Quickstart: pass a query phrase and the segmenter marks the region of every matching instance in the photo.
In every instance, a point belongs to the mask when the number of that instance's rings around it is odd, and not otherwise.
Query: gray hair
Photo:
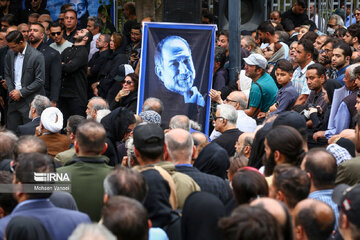
[[[195,130],[200,131],[201,131],[201,126],[198,122],[191,120],[190,121],[190,127]]]
[[[51,103],[49,99],[45,96],[41,95],[36,95],[31,103],[31,106],[35,108],[38,116],[41,116],[42,113],[46,108],[51,107]]]
[[[99,28],[99,32],[101,32],[103,28],[103,24],[101,19],[95,16],[89,16],[87,20],[89,21],[93,21],[94,23],[94,28],[100,27]]]
[[[167,148],[167,150],[171,158],[174,162],[181,160],[185,160],[188,162],[190,162],[193,152],[194,141],[190,132],[184,130],[180,130],[182,131],[187,135],[185,141],[181,142],[178,141],[174,135],[175,135],[173,131],[168,132],[165,136],[165,141]]]
[[[85,239],[90,240],[116,240],[116,238],[104,225],[95,223],[90,224],[86,224],[82,223],[77,226],[68,239],[69,240],[81,240]]]
[[[355,68],[358,66],[360,66],[360,63],[356,63],[351,65],[347,68],[349,70],[350,80],[351,81],[355,81],[355,80],[357,77],[355,73]]]
[[[110,113],[112,112],[108,109],[100,109],[102,110],[98,110],[96,118],[96,121],[100,123],[102,119],[103,118],[109,114]]]
[[[220,117],[222,117],[228,121],[228,122],[232,124],[236,124],[237,119],[238,115],[238,114],[235,108],[232,106],[228,104],[221,104],[217,106],[217,110],[221,111],[220,112]]]
[[[187,131],[190,131],[190,120],[187,116],[183,115],[175,115],[175,116],[171,118],[170,123],[170,129],[176,129],[178,128],[183,129]]]
[[[164,107],[163,103],[160,99],[152,97],[148,98],[147,98],[144,103],[143,111],[152,110],[157,112],[161,115],[164,109]],[[159,104],[160,105],[160,109],[156,109],[152,108],[151,104],[149,103],[154,102],[155,102]]]
[[[235,101],[238,103],[239,103],[241,110],[244,109],[246,109],[248,104],[247,103],[242,97],[239,93],[238,94],[234,94],[233,99]],[[234,92],[238,92],[240,91],[236,91]]]
[[[336,14],[334,14],[330,16],[329,20],[330,22],[330,19],[334,19],[336,20],[336,24],[342,26],[340,27],[344,27],[344,22],[342,18],[340,18],[342,17]]]

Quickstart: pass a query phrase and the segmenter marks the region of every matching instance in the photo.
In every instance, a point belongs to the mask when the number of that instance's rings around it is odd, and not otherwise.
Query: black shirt
[[[62,84],[60,96],[70,98],[78,98],[83,106],[87,106],[87,72],[88,54],[87,47],[83,45],[81,46],[74,46],[67,48],[62,52],[61,57],[63,63],[62,66]]]
[[[235,144],[238,139],[238,138],[243,132],[236,128],[232,129],[230,129],[223,132],[221,136],[212,141],[218,144],[222,147],[227,151],[229,156],[234,156],[235,152]]]
[[[74,36],[77,30],[75,27],[75,31],[74,29],[68,36],[66,33],[66,32],[65,30],[63,36],[64,38],[64,39],[72,43],[76,42],[75,41]]]
[[[309,20],[307,14],[303,13],[303,14],[298,15],[294,13],[293,14],[292,8],[282,14],[281,16],[282,20],[283,23],[285,19],[290,19],[293,23],[295,27],[299,27],[305,23],[305,22]]]

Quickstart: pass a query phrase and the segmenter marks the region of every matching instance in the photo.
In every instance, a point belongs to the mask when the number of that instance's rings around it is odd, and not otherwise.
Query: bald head
[[[184,115],[176,115],[170,119],[169,128],[172,129],[179,129],[177,128],[183,129],[187,131],[190,131],[190,121],[188,117]]]
[[[254,133],[246,132],[240,135],[237,142],[235,143],[235,147],[237,154],[242,154],[249,158],[250,156],[253,140],[255,135]]]
[[[108,103],[102,98],[100,97],[94,97],[89,100],[86,111],[87,117],[87,119],[92,119],[96,120],[98,110],[109,109]]]
[[[18,30],[18,27],[16,26],[11,26],[7,28],[6,33],[7,34],[11,33],[10,32]]]
[[[143,111],[152,110],[156,112],[160,115],[161,115],[164,109],[163,104],[161,100],[157,98],[149,98],[147,99],[146,99],[143,105],[142,110]]]
[[[329,153],[326,150],[318,148],[318,149],[314,148],[316,149],[312,149],[307,153],[305,161],[303,165],[306,172],[310,173],[310,177],[312,186],[318,190],[322,189],[326,189],[333,188],[335,182],[337,171],[337,166],[335,158]]]
[[[193,148],[194,144],[191,134],[187,131],[183,129],[174,129],[169,131],[165,136],[165,141],[167,148],[167,150],[169,154],[171,159],[174,163],[179,164],[190,163],[193,152]]]
[[[198,146],[198,145],[206,143],[208,143],[208,139],[204,133],[200,132],[194,132],[192,133],[191,133],[194,143],[194,145]]]
[[[272,215],[273,215],[281,226],[284,226],[286,222],[286,217],[287,219],[286,213],[283,207],[280,202],[274,199],[270,198],[262,197],[264,198],[260,198],[256,199],[250,203],[250,206],[260,206],[264,208],[266,210]]]
[[[311,239],[324,239],[324,240],[329,238],[333,230],[335,222],[335,217],[333,212],[330,206],[323,202],[313,199],[305,199],[297,204],[294,210],[294,228],[296,235],[301,235],[301,232],[305,232],[306,236],[311,236]]]
[[[247,108],[247,99],[245,94],[241,91],[233,91],[228,95],[227,99],[231,100],[230,102],[226,102],[231,105],[232,105],[238,110],[242,110],[246,108]],[[233,102],[234,101],[236,102]]]

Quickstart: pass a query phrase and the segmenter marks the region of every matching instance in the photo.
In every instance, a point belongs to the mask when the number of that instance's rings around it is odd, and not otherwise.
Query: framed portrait
[[[140,78],[138,100],[137,113],[141,112],[143,103],[147,98],[152,97],[160,99],[164,105],[162,116],[162,126],[168,126],[171,117],[178,115],[186,115],[192,120],[200,124],[204,133],[208,134],[210,111],[210,99],[209,94],[212,84],[216,25],[167,23],[145,22],[143,25],[143,35],[141,53]]]

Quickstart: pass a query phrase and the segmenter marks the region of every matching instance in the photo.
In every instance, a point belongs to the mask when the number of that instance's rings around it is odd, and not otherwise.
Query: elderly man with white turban
[[[69,149],[70,143],[67,136],[59,133],[63,127],[63,114],[58,108],[54,107],[49,107],[42,112],[40,120],[40,124],[36,131],[36,135],[45,142],[48,150],[48,154],[53,157],[57,154],[66,150]]]

